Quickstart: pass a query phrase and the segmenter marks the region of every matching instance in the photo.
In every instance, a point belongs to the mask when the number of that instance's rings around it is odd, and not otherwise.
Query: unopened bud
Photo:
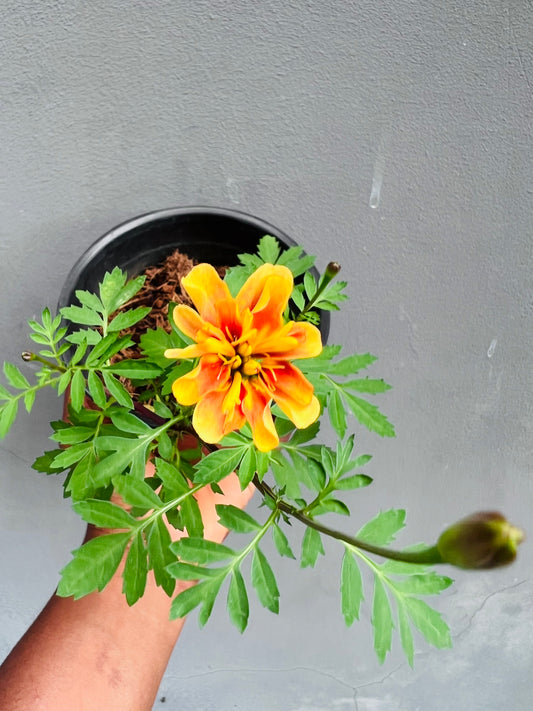
[[[330,281],[333,277],[334,277],[340,272],[341,268],[340,264],[336,262],[329,262],[325,270],[325,276],[329,278]]]
[[[34,354],[30,352],[25,351],[21,353],[21,359],[27,362],[32,361],[34,358]]]
[[[516,557],[518,544],[524,539],[524,531],[512,525],[499,512],[478,512],[467,517],[454,524],[442,533],[437,543],[437,547],[443,561],[461,568],[470,569],[485,569],[497,567],[511,563]]]

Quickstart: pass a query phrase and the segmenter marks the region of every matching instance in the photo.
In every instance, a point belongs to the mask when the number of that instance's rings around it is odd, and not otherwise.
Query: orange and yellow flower
[[[204,442],[217,443],[224,435],[241,428],[248,420],[252,430],[254,443],[260,451],[269,451],[280,444],[270,409],[273,400],[298,428],[306,428],[316,420],[320,413],[320,405],[309,382],[291,360],[317,356],[322,350],[321,334],[315,326],[305,322],[284,322],[283,314],[293,289],[293,275],[286,266],[266,264],[257,269],[248,279],[234,299],[229,289],[211,265],[199,264],[181,281],[197,310],[181,304],[174,309],[173,318],[178,328],[196,342],[186,348],[165,350],[165,357],[179,359],[200,358],[195,369],[173,382],[173,394],[181,405],[196,405],[193,415],[193,427]]]

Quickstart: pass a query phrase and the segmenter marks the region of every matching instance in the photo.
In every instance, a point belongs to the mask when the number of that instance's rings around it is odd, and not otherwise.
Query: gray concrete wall
[[[395,386],[382,403],[396,425],[399,438],[386,442],[361,432],[358,446],[375,454],[371,473],[377,482],[354,502],[363,520],[391,505],[407,507],[409,527],[401,543],[431,538],[446,524],[471,510],[496,507],[530,530],[532,502],[532,187],[533,8],[527,0],[424,1],[420,0],[264,2],[209,0],[102,1],[4,0],[0,12],[0,168],[0,323],[2,359],[14,359],[25,346],[25,320],[36,315],[43,303],[55,304],[63,280],[81,251],[104,231],[128,217],[161,207],[191,204],[231,206],[259,215],[286,230],[323,264],[333,257],[342,262],[351,300],[332,326],[332,341],[381,356],[376,371]],[[498,572],[457,576],[458,586],[438,602],[453,630],[454,651],[435,652],[419,640],[413,672],[396,649],[382,668],[372,654],[368,608],[353,629],[344,630],[338,605],[338,551],[311,571],[296,571],[290,562],[280,561],[281,612],[278,618],[253,604],[250,628],[242,638],[230,625],[221,603],[205,631],[190,619],[162,684],[156,708],[316,711],[512,710],[530,711],[533,688],[533,592],[531,543],[526,543],[515,566]],[[29,465],[48,443],[48,420],[59,413],[58,401],[48,396],[3,443],[0,452],[0,656],[5,655],[47,599],[71,550],[79,544],[83,529],[61,497],[60,481],[32,473]]]

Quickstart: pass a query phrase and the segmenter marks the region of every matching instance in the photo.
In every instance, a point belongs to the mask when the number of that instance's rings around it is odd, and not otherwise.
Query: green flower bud
[[[444,562],[466,569],[485,569],[497,567],[511,563],[516,557],[518,544],[524,539],[523,531],[512,525],[499,512],[478,512],[461,520],[444,531],[437,542],[437,548]]]
[[[327,266],[324,273],[326,277],[330,280],[340,272],[341,266],[336,262],[330,262]]]

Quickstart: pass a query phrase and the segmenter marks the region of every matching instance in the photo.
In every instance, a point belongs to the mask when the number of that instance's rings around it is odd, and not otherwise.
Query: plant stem
[[[340,270],[340,265],[335,262],[328,263],[328,265],[317,288],[317,291],[297,317],[296,320],[301,320],[306,313],[311,309],[328,285]]]
[[[67,371],[67,368],[59,364],[54,363],[32,352],[24,351],[21,355],[22,359],[26,362],[30,362],[35,361],[39,362],[51,369],[59,372],[64,373]]]
[[[311,519],[296,508],[277,496],[272,489],[255,475],[253,481],[254,485],[263,496],[267,496],[275,502],[277,510],[286,514],[296,519],[319,532],[349,544],[357,548],[382,557],[407,563],[430,564],[437,564],[443,561],[435,545],[416,551],[398,551],[374,545],[330,528]]]

